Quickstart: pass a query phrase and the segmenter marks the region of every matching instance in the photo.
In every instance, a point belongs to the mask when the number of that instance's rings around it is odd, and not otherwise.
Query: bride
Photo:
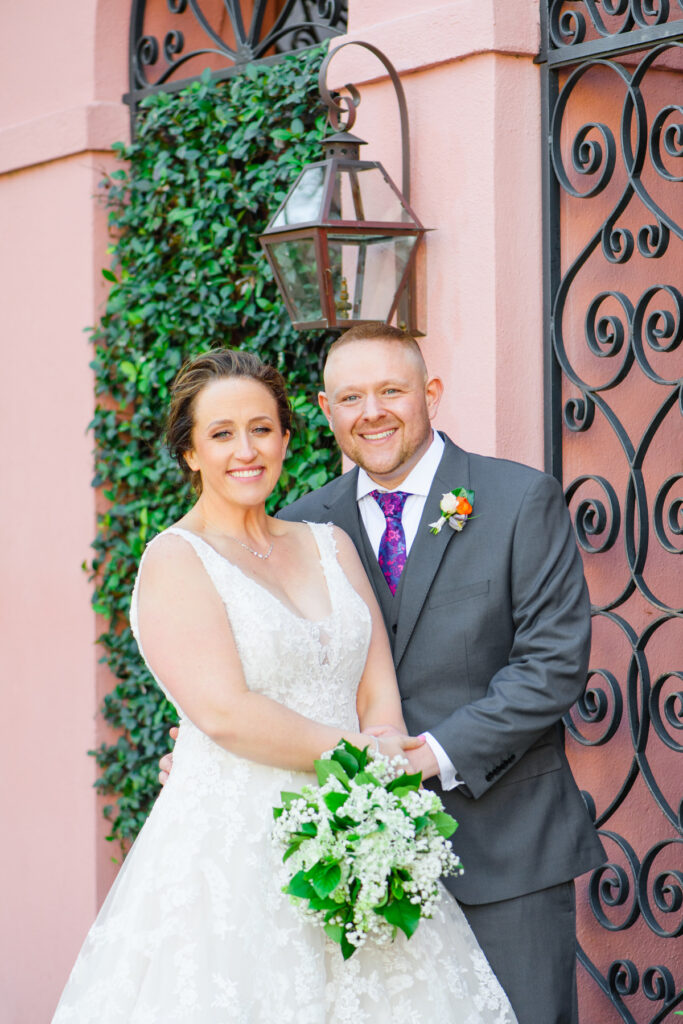
[[[147,545],[133,592],[130,622],[146,664],[181,716],[172,772],[87,937],[58,1006],[53,1024],[423,1024],[514,1024],[514,1014],[455,901],[446,892],[434,918],[423,922],[409,942],[401,932],[390,947],[363,946],[347,963],[319,926],[301,920],[281,891],[277,859],[268,838],[281,790],[298,790],[310,777],[314,760],[344,737],[356,746],[378,745],[390,757],[421,744],[405,731],[389,645],[376,601],[350,539],[334,526],[284,522],[266,515],[264,503],[278,481],[290,433],[290,411],[281,375],[250,354],[218,349],[197,358],[182,370],[174,386],[167,429],[168,445],[200,495],[189,513]],[[379,739],[366,731],[391,726]]]

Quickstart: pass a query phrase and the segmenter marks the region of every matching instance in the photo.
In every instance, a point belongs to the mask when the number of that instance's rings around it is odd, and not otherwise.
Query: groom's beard
[[[425,408],[424,415],[417,424],[410,424],[410,428],[404,423],[391,424],[385,427],[368,427],[345,438],[343,443],[336,437],[344,454],[356,464],[365,470],[371,478],[389,487],[391,478],[397,475],[404,478],[427,450],[432,440],[432,427]],[[385,429],[390,429],[396,426],[395,442],[384,449],[380,448],[374,449],[371,442],[364,441],[362,434],[378,433]]]

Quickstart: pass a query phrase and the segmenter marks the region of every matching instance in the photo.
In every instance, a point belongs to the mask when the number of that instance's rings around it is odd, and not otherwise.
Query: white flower
[[[430,531],[434,534],[438,534],[447,520],[445,517],[441,517],[441,518],[433,523],[429,524]]]
[[[443,514],[447,516],[456,513],[459,498],[451,492],[443,494],[441,503],[440,504],[440,508]]]
[[[467,521],[468,517],[465,515],[453,515],[447,520],[449,526],[453,529],[458,532],[462,531]]]

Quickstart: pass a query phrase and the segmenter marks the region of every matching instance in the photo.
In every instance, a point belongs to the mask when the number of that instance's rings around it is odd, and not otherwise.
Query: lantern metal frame
[[[391,321],[395,316],[401,327],[419,335],[415,308],[416,254],[426,231],[410,205],[410,146],[408,117],[404,91],[397,72],[386,56],[374,45],[360,41],[348,41],[328,54],[320,69],[318,85],[321,97],[328,110],[328,121],[335,132],[323,140],[323,160],[306,165],[259,239],[269,263],[293,324],[298,329],[344,329],[356,325]],[[327,74],[330,62],[339,51],[349,45],[361,46],[376,55],[388,72],[396,93],[401,127],[402,191],[398,189],[379,161],[359,159],[359,148],[364,142],[350,133],[361,96],[352,84],[345,85],[346,94],[333,93],[327,86]],[[404,266],[397,276],[390,307],[382,320],[339,315],[348,310],[343,294],[337,299],[334,294],[329,242],[339,240],[341,235],[350,245],[368,235],[380,239],[404,238],[414,240]],[[294,302],[272,247],[297,239],[312,242],[316,263],[315,272],[309,279],[317,281],[320,315],[304,319]],[[403,211],[406,220],[364,220],[363,199],[358,182],[358,174],[375,169],[379,172]],[[291,225],[282,225],[282,217],[303,176],[315,167],[323,170],[322,197],[317,206],[317,217]],[[331,215],[335,186],[341,174],[347,174],[351,183],[355,220],[343,220]]]

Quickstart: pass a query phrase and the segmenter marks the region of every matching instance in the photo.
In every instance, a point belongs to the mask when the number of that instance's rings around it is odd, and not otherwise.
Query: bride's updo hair
[[[194,402],[201,391],[212,381],[223,378],[243,377],[259,382],[270,391],[276,403],[280,426],[283,433],[291,430],[291,410],[283,376],[273,367],[264,363],[253,354],[227,348],[211,350],[186,363],[179,372],[171,388],[171,401],[166,424],[165,439],[170,452],[186,478],[190,480],[196,492],[201,494],[201,478],[199,473],[190,470],[183,454],[192,449],[192,431],[194,427]]]

